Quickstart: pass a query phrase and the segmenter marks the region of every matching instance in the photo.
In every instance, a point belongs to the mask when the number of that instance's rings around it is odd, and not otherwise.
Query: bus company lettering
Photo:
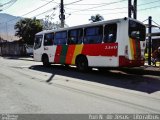
[[[105,50],[116,49],[119,47],[115,45],[113,46],[111,45],[107,46],[106,44],[105,49]]]

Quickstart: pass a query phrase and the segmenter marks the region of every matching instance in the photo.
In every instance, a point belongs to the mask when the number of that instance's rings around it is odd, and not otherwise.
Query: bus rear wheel
[[[88,66],[88,61],[86,57],[84,56],[79,56],[76,60],[76,65],[78,70],[82,72],[84,72],[88,70],[89,69]]]

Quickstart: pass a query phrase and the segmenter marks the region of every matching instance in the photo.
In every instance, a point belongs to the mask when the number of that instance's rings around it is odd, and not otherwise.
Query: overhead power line
[[[51,2],[48,0],[42,0],[40,1]],[[59,3],[55,1],[51,1],[54,3],[59,4]]]
[[[138,9],[138,11],[142,11],[150,9],[154,9],[160,7],[160,5],[156,6],[154,6],[142,9]],[[110,13],[102,14],[102,15],[115,14],[126,13],[128,12],[112,12],[114,13]],[[91,15],[89,14],[77,14],[77,13],[74,15]]]
[[[27,15],[36,11],[49,4],[54,1],[52,0],[47,3],[33,10],[22,15],[20,16],[22,17]],[[10,22],[15,20],[20,18],[18,17],[15,18],[10,20],[9,20],[3,23],[5,23]],[[52,9],[53,11],[53,8]]]
[[[56,9],[51,8],[51,9],[45,11],[34,16],[32,17],[36,17],[44,14],[52,11]],[[59,7],[57,6],[55,7],[53,8],[55,8]]]
[[[160,5],[156,6],[154,6],[142,9],[139,9],[139,11],[148,10],[148,9],[152,9],[160,7]]]
[[[86,11],[92,9],[101,7],[113,4],[119,3],[124,1],[128,1],[126,0],[122,0],[114,2],[106,3],[102,5],[97,6],[88,8],[87,9],[83,9],[71,12],[71,13],[75,13],[81,11]]]
[[[4,6],[12,3],[18,1],[16,0],[11,0],[3,4],[0,5],[3,6]]]
[[[141,22],[143,23],[149,20],[147,19],[149,18],[145,19],[144,21]]]
[[[0,6],[0,11],[5,10],[12,6],[17,0],[11,0],[7,2],[2,4],[1,2]]]
[[[84,0],[78,0],[67,4],[63,4],[66,5],[64,6],[74,4],[80,2]]]
[[[75,5],[104,5],[109,3],[96,3],[98,4],[94,3],[86,3],[84,4],[72,4]],[[72,5],[71,3],[70,5]],[[111,2],[111,4],[112,4],[112,3]]]
[[[116,7],[118,8],[106,9],[98,9],[94,10],[90,9],[85,11],[103,11],[112,10],[121,9],[125,9],[129,7]],[[142,6],[154,3],[159,2],[160,2],[159,0],[155,0],[157,1],[154,1],[142,4],[136,5],[138,6]],[[65,9],[76,10],[83,10],[81,9],[76,9],[65,7]],[[102,4],[98,4],[97,5],[101,5],[105,3],[100,3]],[[89,5],[93,5],[91,4],[86,4]],[[93,4],[95,5],[97,4],[95,4]],[[85,5],[85,4],[84,3],[84,5]]]
[[[53,0],[52,0],[47,3],[31,11],[22,15],[23,16],[25,16],[33,12],[38,10],[47,5],[51,3]]]
[[[152,19],[152,22],[156,24],[156,26],[157,24],[160,29],[160,25],[154,21]]]
[[[127,7],[117,7],[119,8],[107,9],[101,9],[91,10],[93,9],[89,10],[91,9],[85,11],[104,11],[111,10],[122,9],[129,8]],[[66,7],[65,8],[65,9],[76,10],[82,10],[83,12],[83,9],[74,9]]]
[[[96,8],[99,8],[105,6],[114,4],[126,1],[128,0],[118,0],[120,1],[112,2],[104,3],[96,4],[99,6],[96,6],[84,9],[77,10],[70,13],[66,13],[66,14],[70,14],[69,16],[74,13],[76,15],[92,15],[90,14],[79,14],[75,12],[86,11],[99,11],[108,10],[123,9],[128,7],[121,7],[110,9],[93,10]],[[59,4],[58,3],[53,0],[49,1],[45,4],[29,12],[22,15],[23,16],[25,16],[33,12],[34,12],[39,9],[51,3],[52,2],[57,3],[58,5],[53,8],[55,8],[59,7]],[[142,11],[150,9],[152,9],[160,7],[160,5],[156,5],[158,6],[154,6],[141,9],[138,9],[138,11]],[[36,17],[52,11],[53,10],[55,9],[52,8],[50,9],[49,9],[45,11],[34,16],[32,17]],[[120,14],[127,13],[127,10],[126,12],[124,11],[120,12],[114,12],[103,14],[101,15],[116,14]],[[141,4],[137,5],[139,6],[142,6],[158,2],[160,1],[158,0],[154,1]],[[74,3],[82,2],[81,1],[83,0],[79,0],[69,3],[65,4],[65,6],[70,5],[78,5]],[[3,22],[6,23],[20,18],[18,16],[17,18],[9,20],[7,22]],[[92,5],[91,3],[90,5]]]

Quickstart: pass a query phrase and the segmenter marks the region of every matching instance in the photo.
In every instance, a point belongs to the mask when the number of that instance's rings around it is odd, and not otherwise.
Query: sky
[[[88,21],[92,15],[99,14],[103,16],[104,20],[108,20],[112,19],[121,18],[127,17],[128,15],[127,10],[128,12],[128,0],[64,0],[65,7],[64,5],[66,20],[65,18],[65,23],[69,26],[73,26],[90,23],[92,21]],[[9,7],[4,9],[1,13],[5,13],[16,16],[28,17],[31,18],[35,17],[41,19],[48,19],[54,23],[58,23],[59,21],[59,16],[60,12],[59,7],[60,0],[17,0],[14,4]],[[147,23],[146,19],[151,15],[155,25],[160,25],[160,0],[137,0],[137,9],[138,7],[137,19],[141,21],[146,21],[143,23]],[[0,5],[4,3],[11,0],[0,0]]]

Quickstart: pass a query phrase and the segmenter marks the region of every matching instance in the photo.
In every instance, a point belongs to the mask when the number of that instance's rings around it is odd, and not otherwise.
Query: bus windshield
[[[135,39],[141,41],[145,41],[146,29],[144,25],[132,20],[130,20],[129,23],[129,37],[133,39]]]

